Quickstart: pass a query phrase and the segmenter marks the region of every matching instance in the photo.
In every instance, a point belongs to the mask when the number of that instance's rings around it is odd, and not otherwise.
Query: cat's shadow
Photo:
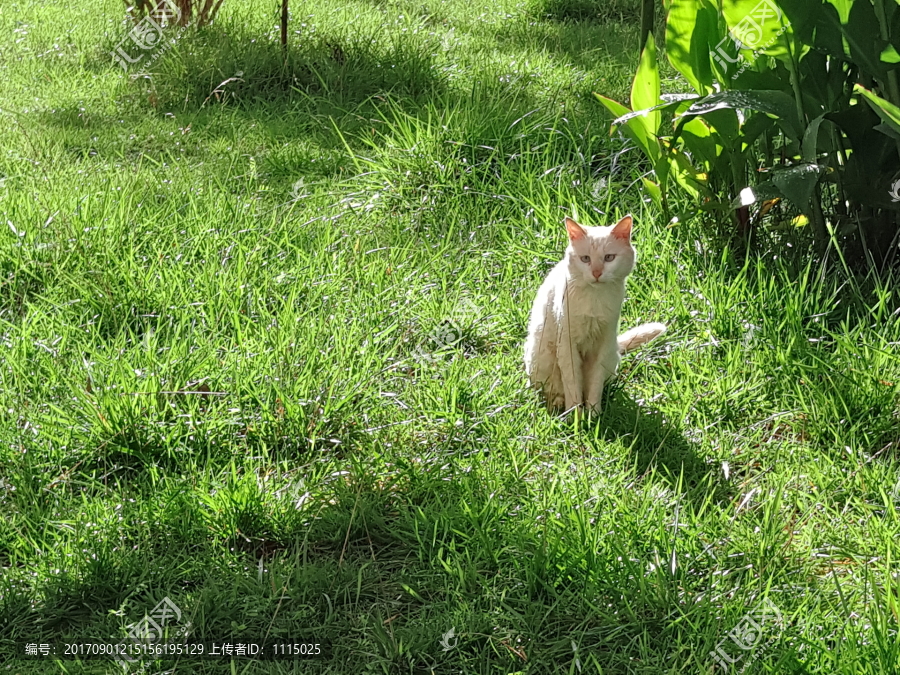
[[[640,478],[653,472],[692,500],[721,502],[730,500],[733,496],[731,487],[717,466],[705,460],[695,444],[686,437],[680,424],[653,407],[636,402],[620,385],[607,388],[603,409],[600,413],[580,418],[581,431],[607,443],[617,443],[630,449],[636,477]]]

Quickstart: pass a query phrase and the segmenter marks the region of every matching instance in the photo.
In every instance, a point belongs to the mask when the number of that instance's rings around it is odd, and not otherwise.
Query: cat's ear
[[[576,241],[585,238],[587,234],[583,227],[571,218],[567,217],[564,220],[570,241]]]
[[[614,238],[626,241],[630,241],[633,221],[632,216],[629,214],[620,220],[613,228],[611,232]]]

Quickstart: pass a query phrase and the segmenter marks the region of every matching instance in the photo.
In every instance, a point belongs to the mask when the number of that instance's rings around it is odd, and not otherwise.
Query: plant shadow
[[[147,158],[168,163],[179,157],[222,163],[233,147],[255,143],[255,159],[260,162],[260,175],[277,182],[279,196],[289,193],[300,176],[309,182],[337,180],[356,171],[354,156],[372,148],[365,140],[396,126],[397,116],[431,120],[436,111],[481,110],[486,102],[503,101],[510,125],[534,112],[541,105],[535,93],[487,74],[472,89],[464,91],[452,85],[449,72],[436,58],[441,45],[430,38],[375,41],[360,35],[312,35],[300,45],[292,43],[286,51],[274,39],[255,39],[244,27],[228,26],[188,32],[147,72],[125,72],[114,92],[116,108],[86,102],[28,113],[28,118],[50,128],[64,152],[89,165],[102,165],[126,160],[137,163]],[[481,114],[473,113],[470,128],[459,132],[474,147],[496,145],[495,106]],[[87,70],[106,75],[117,71],[105,45],[86,63]],[[586,115],[579,114],[572,126],[581,129],[605,119],[593,106]],[[239,192],[246,188],[246,181],[240,178],[225,185]],[[157,189],[149,198],[160,199]]]
[[[436,94],[446,88],[446,78],[435,65],[434,54],[438,46],[433,39],[376,41],[362,34],[332,35],[315,32],[285,48],[270,36],[251,35],[244,26],[225,24],[218,28],[204,27],[172,37],[173,47],[154,63],[148,58],[139,60],[123,74],[123,79],[146,83],[153,90],[152,107],[188,110],[217,103],[255,104],[308,96],[326,96],[336,105],[348,107],[377,95],[391,94],[415,98]],[[107,72],[116,68],[110,55],[114,46],[111,37],[86,63],[87,68],[96,72]]]

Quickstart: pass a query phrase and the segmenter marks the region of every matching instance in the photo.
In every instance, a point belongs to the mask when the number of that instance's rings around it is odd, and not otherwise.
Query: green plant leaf
[[[642,177],[643,185],[653,201],[658,206],[660,206],[662,201],[662,193],[659,185],[646,177]]]
[[[594,95],[614,116],[618,118],[630,113],[632,112],[624,105],[614,100],[596,93]]]
[[[694,94],[688,94],[686,95],[681,95],[678,99],[667,101],[643,110],[630,111],[614,120],[613,124],[622,124],[633,118],[648,115],[650,112],[658,110],[663,111],[673,111],[678,113],[679,108],[687,108],[692,104],[689,102],[699,99],[699,96]]]
[[[635,142],[652,162],[656,162],[660,154],[659,143],[655,136],[651,136],[648,132],[640,117],[635,117],[627,121],[621,128],[624,133]],[[618,119],[632,112],[627,107],[607,97],[594,93],[595,97]],[[611,135],[617,124],[613,122],[610,128]]]
[[[778,0],[778,5],[783,8],[798,39],[807,45],[841,59],[853,62],[863,73],[882,79],[886,75],[890,62],[889,42],[881,37],[880,25],[871,0]],[[894,47],[900,47],[900,36],[891,36]],[[882,54],[886,54],[888,58],[883,61]],[[895,4],[889,0],[884,5]]]
[[[810,46],[844,60],[849,52],[844,43],[840,28],[842,22],[840,18],[842,11],[846,17],[849,13],[849,4],[846,11],[837,9],[834,5],[822,0],[778,0],[778,4],[789,20],[796,39],[805,45]],[[837,0],[840,4],[844,0]]]
[[[880,60],[885,63],[894,64],[900,63],[900,54],[897,50],[893,45],[888,45],[882,52],[880,55]]]
[[[900,108],[869,90],[857,83],[854,87],[854,93],[862,95],[870,106],[883,122],[895,132],[900,134]]]
[[[759,112],[754,112],[741,126],[741,139],[744,146],[745,147],[753,143],[756,139],[775,125],[775,120],[767,114]]]
[[[666,56],[674,68],[681,73],[699,94],[705,95],[712,89],[713,77],[710,61],[710,54],[714,47],[725,36],[718,33],[718,15],[715,5],[707,0],[672,0],[669,5],[666,26]]]
[[[703,115],[703,117],[709,125],[715,134],[716,141],[720,143],[727,149],[732,150],[738,147],[738,141],[741,131],[740,121],[735,110],[724,108],[720,108],[709,112]],[[685,117],[686,120],[693,119]]]
[[[849,21],[850,13],[855,0],[826,0],[826,3],[834,7],[837,12],[837,15],[841,23],[846,23]]]
[[[657,52],[652,32],[647,35],[647,40],[641,55],[640,62],[632,84],[631,95],[632,110],[650,110],[644,115],[636,118],[646,129],[649,134],[658,135],[661,118],[661,113],[653,108],[660,104],[660,81],[657,60]]]
[[[761,2],[757,0],[723,0],[722,13],[731,36],[743,45],[743,51],[748,61],[755,60],[757,52],[781,59],[790,58],[786,40],[791,38],[790,23],[775,2]]]
[[[897,141],[900,141],[900,134],[893,127],[888,125],[885,123],[880,123],[872,128],[883,134]]]
[[[824,18],[841,32],[845,50],[849,51],[850,58],[863,71],[880,79],[886,76],[886,67],[881,60],[881,53],[886,48],[888,43],[880,37],[880,29],[873,5],[870,1],[836,0],[827,0],[826,9],[829,4],[837,10],[824,12]]]
[[[794,100],[784,92],[773,90],[745,91],[729,90],[707,96],[695,103],[684,113],[683,117],[707,114],[719,109],[748,109],[769,114],[776,118],[784,131],[792,140],[799,142],[801,126],[796,112]]]
[[[661,153],[654,163],[654,172],[658,181],[662,195],[666,195],[668,191],[668,183],[670,172],[672,165],[667,154],[663,154],[662,151],[666,148],[661,148]]]
[[[594,92],[594,96],[617,118],[621,117],[632,112],[626,106],[614,100]]]
[[[818,132],[822,122],[825,121],[824,114],[814,119],[809,125],[804,133],[801,149],[803,159],[807,162],[815,162],[817,153],[818,139]]]
[[[800,78],[802,95],[808,110],[837,110],[845,108],[849,103],[850,90],[845,81],[847,74],[842,68],[829,66],[829,56],[822,50],[809,50],[798,63],[798,74]],[[836,64],[836,60],[831,61]]]
[[[804,163],[782,170],[776,171],[772,173],[771,183],[775,185],[784,196],[790,200],[799,208],[803,210],[808,210],[815,186],[824,167],[813,163]]]
[[[681,136],[688,151],[696,158],[711,166],[724,148],[716,142],[707,124],[701,118],[695,117],[688,120],[682,127]]]
[[[670,163],[670,169],[675,178],[676,182],[695,200],[699,198],[701,191],[705,189],[705,181],[701,178],[684,153],[674,150],[669,157]]]

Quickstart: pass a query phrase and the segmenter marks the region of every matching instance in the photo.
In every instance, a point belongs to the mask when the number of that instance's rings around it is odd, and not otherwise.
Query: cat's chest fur
[[[559,317],[561,332],[568,333],[569,338],[580,348],[592,348],[606,341],[615,340],[617,334],[619,317],[624,296],[624,285],[605,284],[597,288],[574,286],[570,285]]]

